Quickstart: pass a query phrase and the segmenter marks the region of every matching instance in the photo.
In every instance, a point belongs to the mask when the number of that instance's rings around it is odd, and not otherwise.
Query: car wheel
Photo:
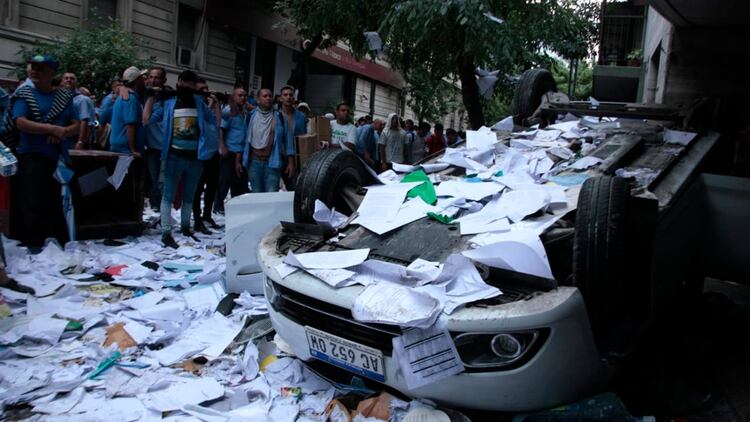
[[[628,275],[626,257],[627,223],[630,193],[630,184],[626,179],[606,176],[587,179],[580,190],[578,201],[573,249],[573,267],[574,285],[578,287],[584,298],[595,339],[602,352],[617,348],[611,341],[623,342],[622,336],[616,333],[623,323],[630,294],[627,290]]]
[[[511,105],[511,112],[514,117],[514,122],[519,125],[523,125],[523,120],[531,116],[540,105],[544,94],[550,91],[557,91],[556,83],[551,73],[545,69],[538,68],[526,70],[522,75],[517,85]]]
[[[315,200],[319,199],[329,207],[333,207],[342,214],[351,215],[356,209],[351,202],[351,194],[357,191],[362,187],[372,183],[373,179],[366,169],[364,163],[352,152],[340,149],[325,149],[313,154],[305,164],[297,180],[294,201],[294,217],[296,223],[314,223],[313,215],[315,206]]]

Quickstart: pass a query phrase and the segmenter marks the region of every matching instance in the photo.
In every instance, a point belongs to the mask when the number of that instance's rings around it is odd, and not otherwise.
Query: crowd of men
[[[308,133],[310,107],[305,103],[296,103],[294,87],[284,86],[277,95],[265,87],[250,97],[241,86],[237,86],[222,104],[203,79],[190,69],[180,73],[174,88],[169,87],[165,69],[157,66],[146,70],[130,67],[112,81],[111,92],[98,102],[89,90],[79,86],[74,72],[64,72],[61,79],[55,78],[61,66],[53,57],[38,54],[27,63],[28,78],[16,90],[9,105],[20,138],[15,151],[18,158],[18,205],[23,211],[22,241],[33,250],[39,250],[47,237],[65,238],[59,183],[53,176],[61,162],[67,162],[69,149],[106,149],[145,160],[146,196],[151,207],[160,213],[162,240],[165,246],[177,248],[172,232],[171,209],[181,185],[180,228],[182,235],[194,237],[194,232],[211,233],[210,229],[220,229],[212,217],[214,211],[223,213],[224,198],[251,192],[278,192],[282,183],[291,190],[297,173],[295,137]],[[343,101],[336,108],[331,120],[331,137],[321,143],[321,148],[343,148],[354,152],[376,171],[385,171],[395,163],[415,163],[460,141],[457,131],[435,124],[433,133],[429,124],[404,120],[394,113],[384,121],[364,115],[352,123],[350,105]]]

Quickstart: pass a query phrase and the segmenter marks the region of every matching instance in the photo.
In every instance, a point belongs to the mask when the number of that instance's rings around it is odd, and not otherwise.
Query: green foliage
[[[368,52],[368,45],[363,33],[376,30],[379,24],[379,18],[383,12],[382,5],[395,2],[379,0],[364,2],[341,0],[283,0],[275,2],[275,10],[289,18],[295,25],[302,38],[311,39],[322,35],[323,39],[318,48],[324,49],[335,45],[338,40],[345,41],[356,57],[361,58]]]
[[[441,96],[436,94],[442,80],[456,80],[460,69],[469,66],[500,71],[500,75],[517,75],[526,69],[550,62],[549,52],[553,51],[565,59],[587,57],[596,42],[599,5],[595,0],[374,0],[366,2],[353,2],[345,0],[279,0],[276,6],[299,28],[302,35],[309,38],[319,34],[325,34],[327,46],[338,40],[346,41],[359,58],[368,50],[363,32],[377,30],[384,42],[387,60],[404,75],[409,91],[418,97],[413,101],[424,110],[441,110],[438,104],[429,105],[429,101],[439,101]],[[499,110],[501,105],[509,102],[508,93],[513,91],[509,78],[501,78],[495,94],[503,96],[498,102],[483,101],[483,106]],[[504,23],[496,22],[488,16],[498,16]],[[466,92],[469,98],[476,98],[477,92]]]
[[[586,100],[592,95],[593,75],[593,68],[592,64],[584,60],[578,61],[578,68],[575,89],[571,99],[574,100]],[[555,60],[549,68],[556,82],[559,91],[567,94],[569,89],[569,80],[570,76],[568,64],[561,60]]]
[[[642,58],[643,52],[642,54],[642,49],[638,48],[634,49],[635,50],[630,51],[626,57],[627,60],[641,60]]]
[[[506,95],[496,94],[489,100],[485,100],[483,106],[484,106],[485,118],[488,126],[498,122],[511,114],[511,105],[512,95]]]
[[[405,88],[407,95],[407,102],[409,106],[415,113],[420,121],[439,121],[446,115],[456,110],[459,105],[457,99],[460,92],[454,85],[438,77],[434,77],[428,74],[409,75],[410,82]]]
[[[113,77],[121,74],[128,66],[135,66],[139,68],[146,68],[153,62],[153,58],[144,59],[139,46],[143,46],[144,42],[121,28],[117,22],[110,20],[108,24],[88,29],[73,30],[66,39],[56,39],[52,42],[44,41],[37,41],[30,47],[22,46],[17,54],[23,61],[16,66],[16,75],[20,80],[26,77],[26,61],[35,54],[51,54],[61,63],[60,72],[70,71],[75,73],[80,86],[87,87],[98,96],[102,95],[110,91],[110,82]]]

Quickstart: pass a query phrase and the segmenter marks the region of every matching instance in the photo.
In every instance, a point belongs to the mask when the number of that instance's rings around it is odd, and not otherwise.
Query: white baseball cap
[[[124,71],[122,77],[124,83],[130,83],[134,81],[139,77],[144,75],[148,70],[141,70],[134,66],[131,66]]]

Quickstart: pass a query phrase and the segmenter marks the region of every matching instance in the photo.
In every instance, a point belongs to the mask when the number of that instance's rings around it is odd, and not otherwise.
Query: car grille
[[[397,327],[371,323],[362,323],[354,320],[349,310],[303,295],[274,282],[270,281],[277,293],[271,304],[275,311],[280,312],[286,317],[303,326],[309,326],[326,332],[382,351],[384,355],[391,356],[392,352],[392,338],[402,334],[401,330]]]

